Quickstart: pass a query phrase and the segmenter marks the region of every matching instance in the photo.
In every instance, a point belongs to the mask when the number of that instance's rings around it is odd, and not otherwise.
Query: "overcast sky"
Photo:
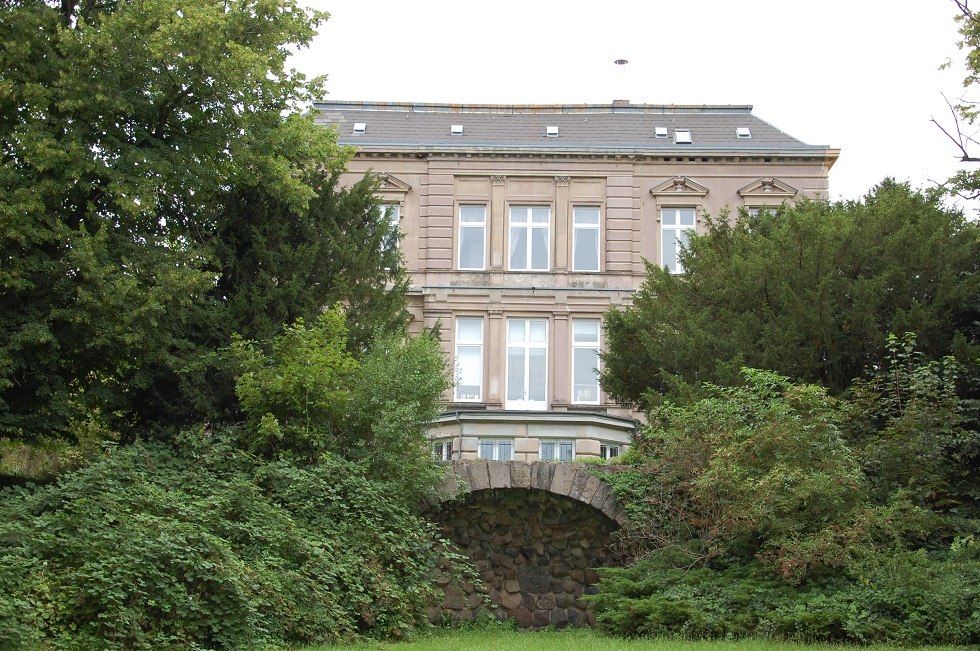
[[[309,75],[327,74],[328,99],[470,103],[610,103],[614,98],[653,104],[752,104],[756,115],[806,143],[841,148],[841,154],[830,175],[831,198],[858,198],[887,175],[923,186],[950,176],[957,168],[956,150],[929,120],[933,117],[952,124],[941,92],[953,99],[962,96],[962,55],[956,48],[955,7],[951,0],[819,0],[582,1],[496,0],[483,2],[437,1],[306,0],[305,4],[331,12],[312,47],[296,55],[290,64]],[[938,69],[949,58],[954,64],[948,71]],[[621,57],[630,61],[623,67],[612,62]]]

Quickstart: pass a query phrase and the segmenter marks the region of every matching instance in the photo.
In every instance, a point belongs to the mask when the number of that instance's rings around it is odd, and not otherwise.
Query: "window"
[[[456,372],[455,400],[462,402],[478,402],[482,400],[483,358],[483,319],[479,317],[458,317],[456,321],[456,333],[455,348]]]
[[[506,409],[524,409],[543,410],[547,409],[547,367],[548,323],[546,319],[518,319],[507,319],[507,372]]]
[[[662,265],[667,267],[671,273],[682,273],[683,269],[679,259],[681,248],[687,245],[690,231],[694,231],[696,208],[661,208],[662,241]]]
[[[570,461],[574,460],[574,442],[565,440],[563,441],[542,441],[540,444],[539,455],[539,459],[543,461]]]
[[[453,442],[450,440],[433,443],[433,459],[436,461],[451,461],[453,453]]]
[[[611,444],[600,444],[600,455],[602,459],[607,460],[616,458],[620,456],[620,446]]]
[[[573,341],[572,363],[573,367],[572,378],[572,403],[598,404],[599,400],[598,368],[599,362],[599,335],[600,323],[598,319],[576,319],[572,321]]]
[[[366,129],[366,123],[362,122],[355,122],[353,126],[353,134],[360,134],[365,133]]]
[[[559,128],[556,126],[546,126],[546,137],[559,137]]]
[[[451,127],[451,135],[462,135],[464,130],[464,125],[460,124],[452,124]]]
[[[513,459],[513,441],[508,439],[481,439],[478,443],[478,458],[483,460],[508,461]]]
[[[751,138],[751,131],[749,127],[736,127],[736,137],[742,139]]]
[[[400,231],[399,225],[400,221],[400,204],[396,203],[381,203],[380,207],[382,215],[382,220],[390,224],[390,234],[389,239],[385,241],[386,246],[389,242],[393,242],[394,246],[398,246]]]
[[[675,129],[675,139],[674,137],[675,144],[689,144],[693,143],[691,131],[687,129]]]
[[[765,213],[769,215],[775,215],[777,210],[775,207],[763,206],[751,206],[746,209],[749,216],[754,218],[759,216]]]
[[[486,246],[486,205],[461,205],[459,211],[459,270],[485,270]]]
[[[572,263],[573,271],[598,272],[599,268],[600,220],[599,207],[574,207],[573,212],[573,250]]]
[[[519,271],[547,271],[549,267],[549,249],[550,209],[545,206],[513,206],[510,210],[510,246],[509,269]]]
[[[667,127],[655,127],[655,138],[668,138],[668,131]]]

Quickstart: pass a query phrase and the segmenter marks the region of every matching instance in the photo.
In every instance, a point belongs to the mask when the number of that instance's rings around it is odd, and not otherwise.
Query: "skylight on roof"
[[[451,127],[451,135],[463,135],[464,126],[461,124],[452,124]]]
[[[362,122],[355,122],[353,126],[353,133],[355,134],[364,133],[366,130],[366,123]]]
[[[691,131],[688,129],[675,129],[674,136],[674,140],[675,144],[692,144],[693,141]]]
[[[736,127],[736,138],[751,138],[751,133],[750,128],[746,127]]]
[[[556,126],[546,126],[546,137],[559,137],[559,128]]]
[[[668,138],[668,131],[667,127],[655,127],[654,132],[655,138]]]

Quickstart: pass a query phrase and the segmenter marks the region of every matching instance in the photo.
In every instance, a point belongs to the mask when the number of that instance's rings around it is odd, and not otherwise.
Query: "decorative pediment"
[[[377,173],[377,176],[381,183],[380,188],[381,192],[396,193],[400,193],[405,194],[411,191],[411,186],[407,183],[388,173]]]
[[[795,197],[798,192],[798,190],[774,177],[763,177],[738,190],[738,194],[745,199],[766,199],[773,198],[778,200],[778,202]]]
[[[704,197],[708,192],[708,188],[694,181],[687,177],[677,176],[651,189],[650,192],[654,197],[670,197],[674,198],[679,197]]]

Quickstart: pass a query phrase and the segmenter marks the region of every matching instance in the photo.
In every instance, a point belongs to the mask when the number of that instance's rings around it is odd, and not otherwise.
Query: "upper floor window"
[[[461,402],[478,402],[482,400],[483,359],[483,319],[479,317],[458,317],[456,321],[456,381],[454,399]]]
[[[572,267],[573,271],[586,272],[599,272],[600,216],[599,207],[575,207],[573,211],[573,244]]]
[[[661,208],[662,246],[662,266],[666,266],[671,273],[683,273],[684,269],[680,263],[679,254],[682,248],[687,246],[690,232],[695,230],[696,208]]]
[[[549,270],[550,209],[545,206],[513,206],[510,210],[510,236],[509,269],[517,271],[545,271]]]
[[[506,409],[544,410],[548,408],[548,358],[548,319],[533,319],[513,318],[507,320],[507,354]]]
[[[396,203],[381,203],[380,205],[383,221],[390,224],[390,239],[385,242],[392,241],[396,247],[398,245],[400,230],[399,226],[400,220],[400,204]]]
[[[574,441],[569,440],[553,441],[544,440],[540,442],[539,455],[540,460],[545,461],[570,461],[574,460]]]
[[[600,321],[596,319],[574,319],[572,323],[573,345],[572,358],[572,402],[583,404],[599,404],[599,385],[598,376],[599,354],[599,339]]]
[[[458,267],[462,270],[484,270],[486,266],[486,205],[461,205],[459,209],[459,234]]]

